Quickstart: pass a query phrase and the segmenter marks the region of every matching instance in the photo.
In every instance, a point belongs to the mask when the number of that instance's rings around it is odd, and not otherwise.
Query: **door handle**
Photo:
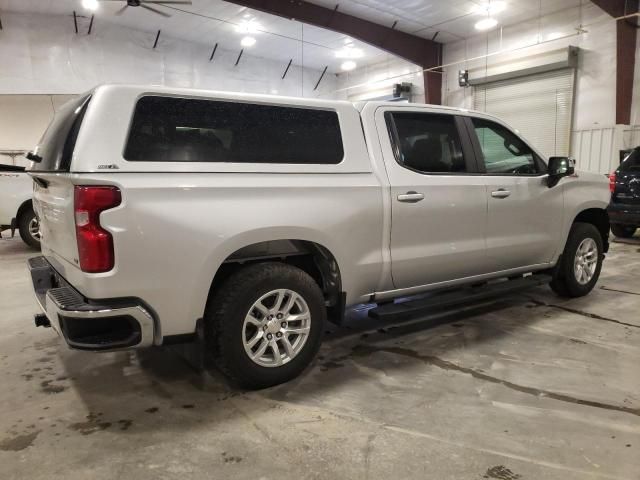
[[[410,203],[415,203],[420,201],[424,199],[424,194],[413,191],[410,191],[404,194],[400,194],[397,196],[397,200],[401,202]]]
[[[509,190],[503,189],[502,188],[492,192],[491,195],[494,198],[505,198],[509,197],[511,193]]]

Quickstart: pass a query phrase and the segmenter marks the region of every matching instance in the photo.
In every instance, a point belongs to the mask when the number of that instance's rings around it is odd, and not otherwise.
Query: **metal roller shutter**
[[[547,157],[556,155],[561,156],[569,155],[573,101],[574,79],[574,69],[567,68],[559,70],[489,83],[474,87],[474,109],[498,116],[516,129]]]

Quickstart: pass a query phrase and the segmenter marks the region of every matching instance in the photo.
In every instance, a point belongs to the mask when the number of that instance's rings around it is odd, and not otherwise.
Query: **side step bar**
[[[535,274],[526,277],[490,283],[482,286],[462,288],[458,290],[435,294],[427,298],[423,298],[396,303],[386,304],[369,310],[368,315],[373,318],[382,319],[403,316],[415,315],[434,308],[446,308],[504,295],[541,285],[548,284],[552,279],[551,275]]]

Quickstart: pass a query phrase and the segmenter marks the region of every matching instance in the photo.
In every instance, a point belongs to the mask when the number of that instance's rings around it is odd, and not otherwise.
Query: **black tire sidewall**
[[[29,225],[32,219],[37,218],[35,213],[32,207],[27,207],[22,213],[18,221],[18,229],[21,237],[24,242],[31,247],[35,249],[40,249],[40,241],[34,238],[31,234],[29,230]]]
[[[628,238],[632,237],[635,233],[637,227],[627,225],[617,224],[612,224],[611,229],[612,233],[617,237],[622,238]]]
[[[574,297],[584,296],[590,292],[598,281],[603,261],[603,242],[600,233],[596,227],[590,224],[582,223],[577,223],[572,226],[563,255],[562,264],[560,271],[560,281],[564,290],[569,296]],[[580,244],[587,238],[591,238],[595,241],[598,251],[598,258],[595,272],[591,280],[584,285],[579,283],[575,277],[574,264],[576,252]]]
[[[240,272],[242,287],[230,290],[223,287],[212,303],[210,314],[207,319],[214,327],[211,333],[218,336],[211,341],[214,351],[214,357],[219,365],[236,383],[245,388],[261,388],[285,382],[299,375],[313,360],[320,346],[326,312],[322,293],[313,279],[300,269],[284,264],[271,264],[264,264],[271,270],[270,274],[264,274],[258,265],[251,266]],[[242,342],[242,330],[244,318],[255,301],[265,294],[275,289],[289,289],[299,294],[305,301],[309,308],[311,320],[309,335],[301,352],[290,361],[279,367],[264,367],[257,364],[248,357]]]

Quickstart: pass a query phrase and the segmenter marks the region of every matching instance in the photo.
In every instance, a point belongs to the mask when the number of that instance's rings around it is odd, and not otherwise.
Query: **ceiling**
[[[396,29],[419,36],[430,39],[437,33],[437,41],[444,43],[471,37],[479,33],[474,27],[476,22],[486,16],[476,10],[497,0],[325,0],[307,0],[312,3],[333,9],[339,2],[339,11],[391,27],[397,20]],[[506,0],[499,3],[506,4],[504,10],[491,15],[504,27],[579,5],[590,0]]]
[[[155,7],[173,15],[167,18],[137,7],[130,7],[120,17],[114,14],[126,1],[102,1],[95,12],[87,11],[80,0],[0,0],[0,12],[38,13],[48,15],[71,15],[74,10],[80,15],[87,16],[95,13],[94,31],[99,32],[100,23],[105,21],[140,30],[154,32],[161,28],[163,35],[212,46],[218,42],[220,48],[228,50],[241,50],[240,40],[248,34],[237,31],[238,26],[250,21],[257,31],[250,34],[257,40],[256,44],[245,49],[245,53],[283,61],[285,65],[292,58],[294,64],[320,69],[328,66],[330,72],[339,72],[344,59],[336,58],[336,52],[349,42],[364,54],[357,61],[358,67],[380,63],[391,56],[387,53],[341,34],[253,10],[220,0],[193,0],[193,5],[176,5]],[[473,26],[483,15],[469,12],[486,0],[340,0],[339,11],[390,26],[397,21],[396,29],[430,39],[438,31],[437,41],[447,42],[477,34]],[[507,0],[507,8],[495,16],[504,26],[580,4],[580,0]],[[333,9],[338,0],[310,0],[314,3]],[[70,16],[70,29],[73,24]]]

